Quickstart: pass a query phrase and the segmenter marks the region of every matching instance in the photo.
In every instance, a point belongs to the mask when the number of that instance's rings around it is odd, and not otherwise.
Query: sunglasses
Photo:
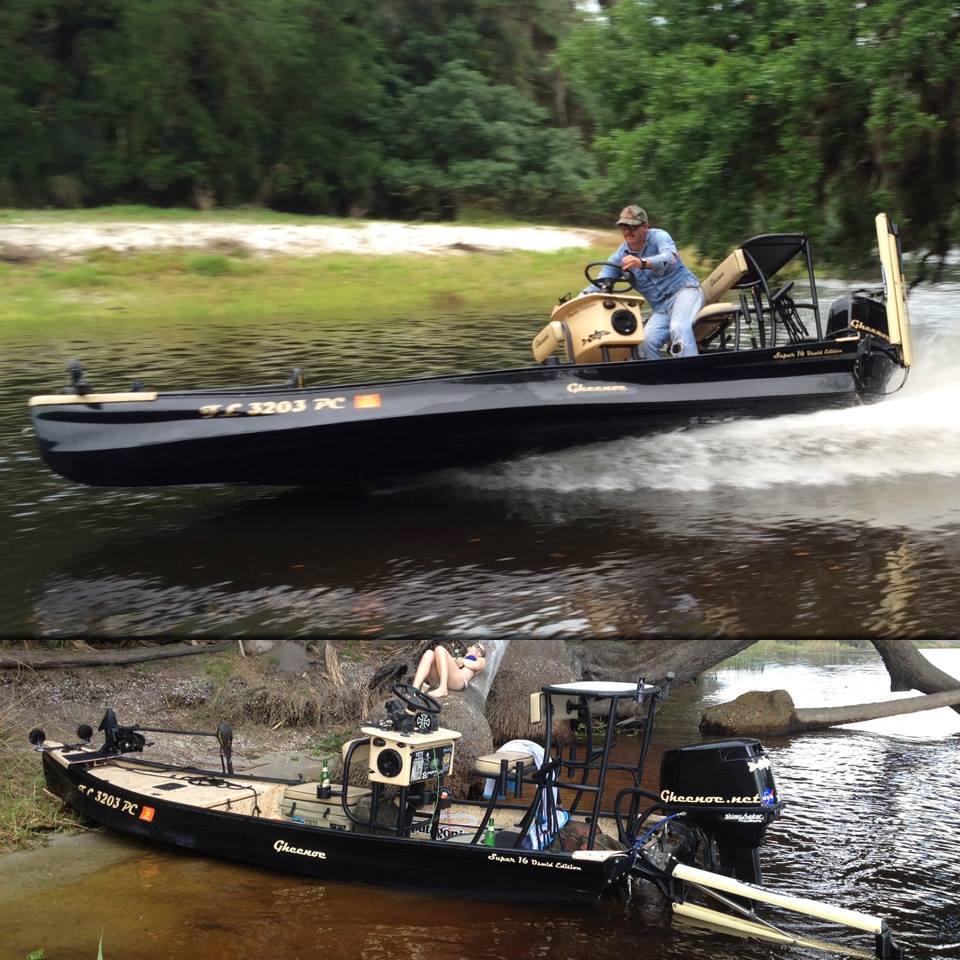
[[[647,225],[643,224],[634,226],[630,225],[622,224],[620,225],[622,232],[632,234],[637,232],[644,228]]]

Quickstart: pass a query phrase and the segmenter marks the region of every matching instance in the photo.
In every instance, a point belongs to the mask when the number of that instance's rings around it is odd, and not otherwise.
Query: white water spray
[[[651,491],[699,492],[779,488],[839,486],[920,476],[948,478],[960,476],[960,338],[940,328],[918,337],[917,361],[904,390],[882,402],[754,420],[734,420],[590,445],[562,453],[529,457],[465,478],[475,489],[510,488],[514,490],[564,493],[582,491],[617,491],[643,493]]]

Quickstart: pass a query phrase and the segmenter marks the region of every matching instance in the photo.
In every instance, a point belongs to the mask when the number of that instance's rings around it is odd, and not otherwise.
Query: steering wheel
[[[624,270],[618,263],[602,262],[589,262],[584,269],[584,275],[589,283],[600,288],[601,292],[606,294],[617,293],[625,293],[633,290],[632,278],[628,271]],[[592,268],[604,268],[611,267],[617,271],[617,275],[613,277],[599,277],[600,270],[592,271],[598,275],[591,274]],[[618,287],[618,283],[623,285]]]
[[[441,705],[435,698],[408,683],[395,683],[392,689],[393,694],[409,708],[415,712],[424,712],[435,715],[440,713]]]

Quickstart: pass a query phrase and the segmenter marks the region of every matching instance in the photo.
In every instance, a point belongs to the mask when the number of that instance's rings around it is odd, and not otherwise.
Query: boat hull
[[[316,388],[282,386],[144,394],[39,397],[31,401],[31,413],[41,453],[52,470],[72,480],[93,485],[128,486],[217,483],[290,484],[335,484],[465,466],[652,430],[696,418],[736,415],[759,416],[814,408],[882,394],[898,363],[886,353],[871,351],[868,339],[849,338],[760,350],[718,352],[693,358],[581,365],[562,364],[473,374]]]
[[[595,901],[628,879],[631,858],[623,853],[602,860],[576,859],[568,854],[493,848],[470,844],[411,839],[319,828],[301,824],[157,800],[103,781],[85,764],[64,765],[52,751],[43,753],[43,769],[48,789],[79,813],[101,825],[155,843],[162,843],[264,868],[326,880],[338,880],[442,890],[472,897],[521,899],[539,901]]]

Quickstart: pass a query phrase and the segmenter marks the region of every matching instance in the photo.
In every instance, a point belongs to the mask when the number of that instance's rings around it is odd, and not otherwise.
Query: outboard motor
[[[886,308],[885,304],[870,297],[855,293],[841,297],[833,302],[829,311],[826,332],[826,338],[839,335],[847,331],[854,331],[878,338],[885,343],[890,342]]]
[[[685,746],[665,751],[661,761],[660,796],[665,808],[672,812],[683,812],[688,823],[697,827],[716,844],[722,871],[744,882],[759,883],[761,878],[758,850],[763,844],[767,827],[780,813],[783,804],[778,798],[770,762],[758,740],[737,739]]]

